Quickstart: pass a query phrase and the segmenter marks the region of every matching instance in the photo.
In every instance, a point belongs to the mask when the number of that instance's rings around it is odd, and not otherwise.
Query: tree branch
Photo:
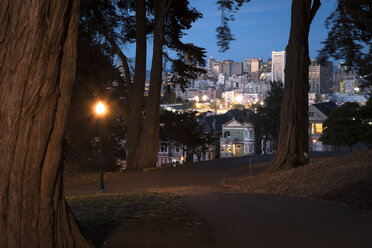
[[[162,15],[164,18],[166,16],[170,8],[173,1],[171,0],[169,0],[166,7],[165,7],[163,12]]]
[[[321,5],[321,4],[320,0],[314,0],[310,13],[310,20],[309,25],[310,25],[317,12]]]

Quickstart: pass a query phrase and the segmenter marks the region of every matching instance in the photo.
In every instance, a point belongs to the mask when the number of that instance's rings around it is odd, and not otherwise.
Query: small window
[[[249,151],[250,153],[254,153],[254,148],[252,144],[249,144]]]
[[[309,117],[315,117],[315,113],[313,112],[309,112]]]
[[[322,134],[323,130],[323,126],[322,123],[316,123],[315,126],[315,133],[318,134]]]
[[[251,130],[249,130],[249,138],[253,138],[253,131]]]
[[[226,149],[226,145],[221,145],[221,152],[224,153],[225,153]]]
[[[224,134],[225,139],[226,138],[230,137],[230,132],[228,131],[227,130]]]
[[[236,146],[237,150],[240,150],[242,148],[241,144],[237,144]]]
[[[161,144],[161,152],[166,152],[166,145],[165,144]]]
[[[248,130],[245,130],[244,133],[245,138],[248,138]]]
[[[227,152],[229,153],[233,152],[232,151],[231,145],[228,145],[227,148]]]

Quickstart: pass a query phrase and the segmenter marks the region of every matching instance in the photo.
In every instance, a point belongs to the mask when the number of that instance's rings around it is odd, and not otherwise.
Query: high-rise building
[[[272,51],[272,75],[273,81],[282,81],[284,84],[285,75],[284,71],[286,58],[285,51],[281,51],[277,52],[278,51]]]
[[[225,60],[224,62],[223,60],[222,69],[222,73],[224,73],[227,78],[231,76],[232,74],[232,67],[231,69],[233,61],[231,60]]]
[[[320,64],[315,61],[317,60],[311,60],[311,62],[309,66],[309,88],[309,93],[321,94],[320,93]]]
[[[251,60],[246,58],[244,59],[243,60],[243,73],[246,74],[250,74],[251,72]]]
[[[210,59],[208,59],[208,69],[209,71],[213,70],[214,66],[214,62],[216,61],[213,57],[212,55]]]
[[[320,66],[320,94],[327,94],[332,93],[333,85],[333,63],[329,61],[324,61]]]
[[[259,72],[260,69],[262,65],[262,58],[252,58],[251,61],[251,73]]]
[[[326,94],[331,93],[332,84],[333,64],[332,62],[327,61],[322,64],[318,64],[316,60],[311,60],[311,62],[309,66],[309,93],[322,94]]]
[[[214,61],[213,66],[213,70],[216,72],[217,76],[219,73],[222,73],[222,62],[218,60]]]
[[[241,62],[233,62],[231,65],[231,73],[232,75],[236,75],[239,76],[243,74],[243,63]]]

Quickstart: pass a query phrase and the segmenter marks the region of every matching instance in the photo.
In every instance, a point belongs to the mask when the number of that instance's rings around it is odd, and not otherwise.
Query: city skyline
[[[186,31],[186,35],[182,39],[184,42],[191,43],[206,49],[206,61],[212,56],[218,60],[230,60],[242,62],[244,58],[251,58],[255,57],[262,58],[266,61],[271,57],[273,51],[280,51],[285,50],[288,42],[290,27],[290,22],[291,0],[253,0],[249,3],[244,4],[242,8],[234,15],[235,21],[230,22],[229,25],[234,36],[235,40],[230,43],[230,49],[223,53],[218,52],[216,33],[216,28],[221,24],[221,14],[214,0],[206,0],[202,1],[190,0],[191,6],[195,8],[203,14],[203,18],[199,19],[193,24],[191,29]],[[319,10],[312,23],[309,36],[309,55],[311,59],[315,59],[322,46],[321,42],[326,39],[328,31],[325,27],[324,23],[326,19],[332,12],[336,5],[336,0],[322,1],[322,5]],[[147,69],[150,69],[152,56],[152,41],[149,39],[147,49]],[[129,58],[135,58],[135,45],[127,45],[126,50]],[[169,53],[174,56],[174,53]]]
[[[217,6],[214,0],[208,0],[202,1],[190,0],[191,4],[203,14],[203,18],[194,23],[192,28],[185,33],[187,33],[182,40],[206,48],[207,59],[212,56],[216,59],[223,60],[243,61],[244,58],[260,57],[266,60],[271,57],[271,51],[284,51],[288,42],[290,27],[290,22],[291,0],[253,0],[245,5],[234,15],[235,21],[230,22],[229,25],[234,36],[235,40],[230,43],[230,49],[223,54],[218,51],[216,36],[216,28],[220,25],[221,19],[221,12],[217,10]],[[328,31],[325,27],[325,20],[332,12],[335,7],[336,1],[333,0],[329,1],[322,1],[322,5],[319,10],[312,23],[309,36],[309,52],[310,58],[315,58],[322,47],[321,42],[326,39]]]

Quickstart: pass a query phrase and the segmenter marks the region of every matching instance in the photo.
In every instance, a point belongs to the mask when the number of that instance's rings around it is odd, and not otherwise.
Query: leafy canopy
[[[367,84],[372,84],[372,0],[338,0],[337,8],[334,11],[326,20],[326,26],[329,30],[328,37],[323,43],[324,45],[323,49],[319,52],[318,60],[322,62],[331,57],[337,60],[345,60],[344,65],[354,69],[362,76],[365,78]]]

